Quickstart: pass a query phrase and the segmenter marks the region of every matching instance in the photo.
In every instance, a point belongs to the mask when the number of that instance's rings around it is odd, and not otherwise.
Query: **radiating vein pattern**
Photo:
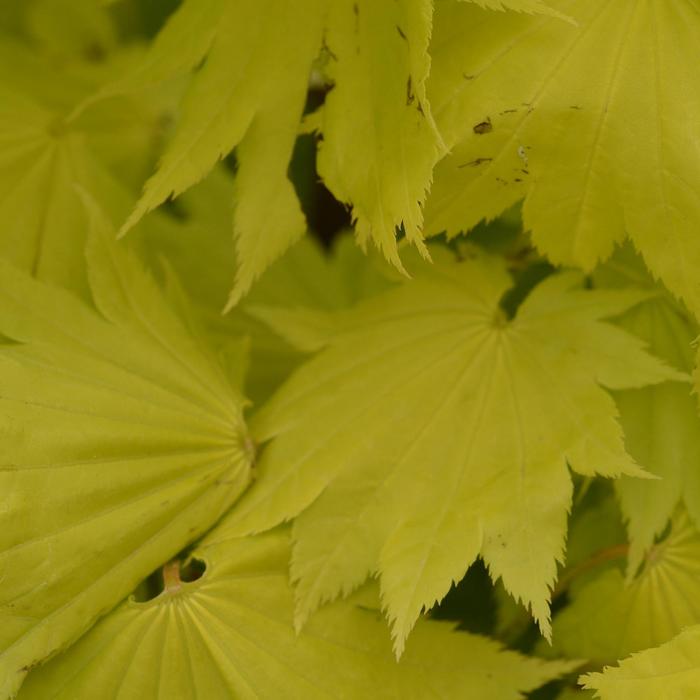
[[[157,597],[143,604],[128,600],[96,625],[80,642],[30,675],[20,694],[19,699],[91,700],[97,687],[103,697],[118,700],[192,700],[238,700],[242,698],[287,698],[294,700],[372,697],[381,699],[479,697],[510,700],[571,668],[569,663],[526,659],[484,638],[455,632],[448,623],[420,622],[401,663],[395,663],[387,629],[374,608],[378,605],[376,590],[369,586],[358,596],[325,609],[299,636],[293,627],[293,593],[288,580],[289,532],[278,531],[243,540],[226,537],[225,527],[212,531],[193,555],[207,563],[203,578],[167,588]]]
[[[87,256],[94,308],[67,292],[38,282],[3,262],[0,286],[0,332],[13,341],[0,346],[0,426],[4,446],[0,463],[0,480],[3,496],[0,519],[0,695],[14,691],[29,668],[66,646],[133,589],[141,579],[212,525],[248,483],[250,458],[242,412],[243,402],[214,361],[193,340],[134,257],[97,232],[90,239]]]
[[[301,626],[319,605],[355,588],[372,572],[380,572],[383,602],[392,622],[398,653],[419,612],[441,599],[480,553],[515,597],[527,603],[546,634],[549,630],[548,596],[563,549],[571,487],[567,464],[581,473],[613,475],[642,473],[625,451],[613,400],[599,384],[632,387],[683,376],[647,355],[640,341],[602,321],[644,299],[644,291],[583,291],[579,274],[567,273],[552,276],[536,288],[511,320],[498,305],[511,282],[500,261],[475,253],[462,263],[434,266],[430,272],[340,315],[324,349],[289,380],[256,418],[252,427],[258,441],[270,440],[259,463],[259,478],[238,504],[230,525],[240,533],[260,531],[295,516],[292,575],[297,584],[297,626]],[[286,319],[279,331],[290,330]]]

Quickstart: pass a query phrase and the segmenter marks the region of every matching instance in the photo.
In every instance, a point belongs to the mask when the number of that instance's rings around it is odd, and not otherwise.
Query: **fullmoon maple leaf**
[[[680,375],[647,354],[639,340],[601,320],[635,305],[649,293],[631,291],[585,291],[579,274],[567,272],[550,277],[534,290],[511,320],[498,305],[511,282],[500,261],[478,255],[461,263],[434,267],[431,272],[336,317],[323,350],[300,369],[253,420],[255,438],[270,442],[263,451],[257,480],[238,505],[232,518],[241,532],[260,531],[295,515],[292,575],[298,582],[297,624],[301,624],[320,603],[352,590],[373,570],[380,573],[383,601],[392,622],[397,652],[422,609],[441,599],[479,554],[516,597],[528,603],[545,634],[549,634],[548,596],[563,549],[572,484],[566,465],[583,474],[643,474],[625,450],[614,401],[599,384],[615,388],[642,386]]]

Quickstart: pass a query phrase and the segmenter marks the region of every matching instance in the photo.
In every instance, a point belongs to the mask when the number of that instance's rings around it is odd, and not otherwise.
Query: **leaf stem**
[[[170,593],[175,593],[182,588],[182,582],[180,576],[180,564],[179,560],[173,560],[163,565],[162,572],[164,587],[164,591]]]
[[[563,574],[557,583],[552,593],[552,601],[555,600],[567,590],[572,581],[580,575],[606,562],[625,557],[628,553],[629,547],[628,543],[623,543],[600,550],[585,560],[581,562]]]

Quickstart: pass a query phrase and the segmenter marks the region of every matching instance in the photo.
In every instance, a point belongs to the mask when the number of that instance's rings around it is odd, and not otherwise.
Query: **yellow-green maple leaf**
[[[320,51],[326,59],[326,71],[335,84],[314,122],[322,136],[318,169],[337,198],[350,204],[361,243],[372,239],[396,265],[400,266],[395,237],[397,228],[402,227],[410,241],[422,245],[422,205],[441,144],[424,91],[430,63],[427,51],[433,10],[429,0],[401,0],[391,3],[344,0],[326,4],[320,0],[304,0],[302,4],[281,0],[236,2],[219,0],[201,5],[193,0],[185,2],[160,35],[143,69],[113,87],[114,91],[143,87],[205,61],[201,69],[194,73],[174,138],[164,153],[159,168],[146,185],[143,196],[122,230],[126,230],[148,211],[201,179],[217,160],[236,147],[238,170],[235,188],[234,234],[239,255],[238,272],[230,304],[236,303],[263,270],[305,231],[306,224],[287,172],[304,105],[312,64]]]
[[[682,508],[674,516],[670,534],[651,548],[639,574],[626,584],[621,567],[606,570],[574,591],[573,600],[553,621],[553,643],[555,652],[579,658],[587,658],[600,664],[612,662],[633,652],[666,642],[686,626],[700,623],[700,534]]]
[[[394,230],[402,224],[407,239],[422,248],[422,203],[430,184],[433,166],[438,156],[439,139],[425,94],[425,84],[430,66],[428,50],[432,19],[431,0],[400,0],[390,3],[362,0],[331,3],[326,39],[330,51],[327,70],[335,86],[328,95],[322,109],[322,141],[319,146],[318,169],[325,183],[339,200],[351,204],[359,242],[363,245],[372,240],[397,267],[401,267]]]
[[[550,7],[576,19],[576,25],[543,15],[490,13],[467,4],[446,1],[437,3],[432,51],[433,65],[428,93],[438,126],[451,152],[436,168],[433,190],[426,206],[426,231],[459,233],[524,197],[524,220],[538,248],[554,262],[591,268],[628,234],[642,253],[649,268],[698,313],[700,309],[700,285],[696,271],[700,266],[700,128],[700,86],[694,66],[700,61],[700,6],[696,0],[555,0]]]
[[[579,680],[587,689],[596,691],[594,697],[603,700],[700,700],[700,625],[695,625],[684,630],[673,639],[660,646],[637,653],[622,661],[615,667],[606,667],[603,671],[584,675]]]
[[[686,383],[666,382],[655,386],[616,393],[615,397],[620,413],[628,450],[637,461],[661,479],[652,481],[622,478],[616,482],[623,513],[628,522],[630,545],[630,570],[636,570],[644,554],[666,527],[679,501],[683,502],[692,520],[700,525],[700,420],[696,398]],[[655,294],[621,317],[617,323],[645,341],[653,353],[681,371],[692,372],[695,352],[692,345],[699,332],[698,325],[686,309],[658,284],[654,283],[640,259],[629,245],[618,252],[596,272],[596,283],[603,286],[623,287],[629,284],[654,290]]]
[[[616,388],[640,386],[677,375],[646,354],[640,341],[600,320],[623,311],[646,296],[634,291],[591,292],[580,289],[577,273],[558,274],[540,284],[510,321],[498,306],[511,281],[499,260],[477,256],[460,264],[442,266],[339,317],[323,351],[300,369],[253,421],[257,440],[272,440],[262,453],[259,478],[240,502],[234,515],[241,532],[260,531],[295,515],[292,575],[298,582],[297,623],[302,623],[319,604],[359,585],[371,571],[380,571],[383,597],[399,652],[421,609],[441,599],[479,554],[515,596],[529,604],[545,635],[549,630],[548,596],[563,549],[571,483],[566,464],[581,473],[613,475],[642,473],[625,451],[613,401],[598,383]]]
[[[186,191],[177,201],[183,216],[177,220],[154,212],[145,219],[135,239],[149,263],[157,269],[163,259],[175,269],[201,328],[218,350],[245,337],[250,338],[250,365],[245,377],[245,393],[257,405],[271,395],[303,357],[300,352],[250,313],[254,307],[265,306],[293,316],[296,307],[328,310],[345,307],[377,290],[391,286],[386,274],[393,270],[379,255],[365,256],[354,244],[349,232],[338,237],[330,251],[326,251],[311,237],[306,237],[296,243],[265,271],[252,287],[245,300],[223,316],[220,311],[229,294],[235,271],[235,251],[231,245],[229,196],[233,177],[222,167],[214,169],[202,182]]]
[[[124,196],[114,179],[95,158],[86,145],[84,134],[64,130],[55,114],[45,109],[29,98],[0,88],[0,207],[2,256],[37,277],[85,293],[87,289],[83,258],[87,224],[83,207],[76,186],[86,190],[107,207],[122,211]]]
[[[74,105],[108,78],[128,58],[118,53],[96,66],[73,61],[54,67],[56,59],[13,39],[0,36],[0,208],[2,256],[41,279],[87,295],[84,255],[87,221],[79,190],[86,192],[116,221],[123,220],[133,202],[127,183],[136,173],[139,177],[153,150],[157,128],[155,103],[159,100],[114,98],[93,107],[74,120],[68,120],[67,115]],[[48,7],[53,3],[43,3],[33,8]]]
[[[176,576],[169,576],[168,586],[158,597],[142,604],[129,600],[104,619],[71,649],[31,674],[19,696],[23,700],[51,697],[64,700],[93,700],[97,688],[103,697],[122,697],[140,700],[268,698],[310,699],[345,698],[418,699],[476,697],[497,700],[516,700],[521,694],[572,668],[572,663],[527,659],[482,637],[454,632],[450,624],[427,622],[419,624],[400,664],[395,663],[386,629],[369,604],[379,605],[372,587],[356,599],[329,606],[298,636],[293,627],[293,591],[288,581],[289,533],[277,531],[244,540],[227,538],[225,524],[207,536],[193,555],[207,563],[203,577],[191,583],[180,582]]]
[[[2,260],[0,280],[0,333],[17,342],[0,346],[0,429],[3,446],[0,488],[5,495],[0,517],[0,698],[14,693],[29,669],[76,639],[106,611],[119,602],[148,573],[210,527],[249,483],[251,456],[242,415],[243,402],[208,353],[192,338],[133,256],[95,232],[86,251],[94,309],[65,290],[35,281]]]
[[[122,230],[132,227],[145,213],[202,179],[219,159],[235,148],[238,167],[234,196],[235,202],[234,227],[239,263],[234,299],[244,293],[264,268],[305,232],[306,224],[287,171],[305,101],[311,65],[320,47],[322,35],[322,0],[303,0],[302,4],[281,0],[210,1],[203,5],[197,0],[189,0],[178,10],[163,31],[142,72],[133,76],[135,88],[182,70],[192,69],[205,57],[204,64],[193,76],[181,107],[181,116],[175,134],[162,156],[157,171],[146,184],[141,198]],[[183,42],[185,49],[180,53],[178,43]]]

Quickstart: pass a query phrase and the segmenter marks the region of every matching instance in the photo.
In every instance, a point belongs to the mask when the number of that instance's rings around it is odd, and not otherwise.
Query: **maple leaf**
[[[123,195],[112,177],[87,148],[82,133],[61,132],[58,119],[54,113],[42,107],[30,98],[0,87],[0,142],[3,146],[0,152],[0,216],[4,222],[0,235],[4,257],[41,279],[62,285],[85,294],[87,290],[83,255],[86,231],[84,208],[75,186],[83,188],[101,201],[123,203]],[[117,203],[116,212],[122,211]]]
[[[639,573],[627,585],[620,567],[609,568],[586,582],[574,591],[570,604],[555,617],[553,625],[553,652],[608,663],[645,648],[667,642],[685,626],[700,623],[700,535],[683,508],[679,508],[673,518],[671,530],[667,537],[653,546],[647,556]]]
[[[0,416],[4,449],[0,473],[3,493],[9,494],[0,513],[0,697],[15,692],[29,669],[76,639],[104,612],[121,600],[150,571],[208,529],[235,500],[249,482],[251,457],[242,415],[243,402],[212,358],[188,333],[133,255],[96,231],[89,240],[87,258],[94,309],[62,289],[37,282],[2,260],[0,280],[0,332],[16,343],[0,345]]]
[[[630,543],[629,566],[631,571],[636,571],[644,554],[665,529],[678,503],[683,502],[692,520],[700,525],[700,475],[696,466],[700,463],[700,421],[696,398],[685,383],[667,382],[655,386],[615,393],[615,398],[619,409],[628,451],[636,460],[662,479],[653,481],[622,478],[616,482],[623,514],[628,522]],[[622,287],[632,285],[657,291],[654,295],[626,313],[616,321],[622,327],[644,340],[653,353],[681,371],[692,372],[694,365],[694,350],[692,344],[699,332],[698,325],[686,309],[658,284],[653,281],[640,259],[629,246],[625,246],[594,274],[596,283],[601,286]]]
[[[557,0],[548,4],[578,21],[576,25],[543,15],[490,13],[465,3],[439,2],[436,6],[431,79],[428,92],[439,129],[451,153],[436,168],[432,193],[426,205],[426,233],[466,231],[483,218],[490,218],[524,197],[523,217],[537,247],[557,264],[575,265],[590,270],[628,234],[644,257],[649,269],[697,312],[700,307],[700,287],[696,273],[700,263],[697,229],[700,224],[700,151],[696,124],[700,113],[700,87],[692,67],[700,60],[700,7],[695,0],[638,2],[634,0]]]
[[[85,111],[81,118],[69,122],[67,114],[77,102],[111,76],[116,64],[123,70],[124,57],[118,54],[91,70],[68,62],[56,69],[54,52],[48,56],[19,42],[0,37],[0,214],[3,224],[0,234],[4,257],[37,277],[88,296],[84,259],[87,220],[79,191],[88,193],[115,221],[123,220],[132,205],[132,196],[128,189],[129,179],[140,173],[152,153],[157,109],[148,100],[112,99]],[[49,20],[60,13],[65,0],[58,3],[31,4],[27,10],[40,35],[51,31]],[[97,9],[88,2],[84,9],[88,17]],[[86,27],[76,26],[76,42]],[[74,41],[64,37],[69,45]]]
[[[293,245],[261,275],[243,301],[224,316],[221,311],[230,290],[234,274],[236,255],[231,243],[229,194],[233,177],[221,167],[216,167],[205,179],[177,199],[183,218],[175,220],[155,212],[146,217],[132,239],[150,265],[157,270],[163,261],[173,268],[184,289],[186,305],[190,306],[197,319],[198,333],[205,335],[217,352],[226,352],[231,343],[239,344],[241,339],[250,339],[250,365],[245,375],[245,394],[257,405],[262,403],[282,382],[304,356],[251,313],[261,306],[291,315],[299,308],[331,310],[346,307],[361,298],[392,285],[388,277],[394,270],[377,254],[366,256],[355,246],[349,232],[339,236],[330,250],[325,250],[311,237],[305,237]],[[403,255],[411,269],[410,256]]]
[[[595,697],[604,700],[656,700],[663,698],[670,700],[696,700],[700,684],[700,625],[695,625],[684,630],[673,639],[656,648],[648,649],[622,661],[617,667],[606,667],[603,672],[584,674],[579,680],[587,689],[596,691]]]
[[[239,264],[230,306],[237,302],[263,270],[305,231],[306,224],[287,172],[304,105],[312,64],[320,51],[325,59],[325,70],[335,86],[313,120],[322,137],[319,154],[319,171],[337,198],[350,204],[361,243],[372,239],[399,268],[395,234],[401,226],[409,240],[422,247],[422,204],[441,143],[424,93],[430,64],[427,52],[431,28],[432,8],[428,0],[378,3],[367,0],[341,0],[326,7],[320,0],[304,0],[301,6],[282,0],[267,3],[211,1],[204,4],[191,0],[183,4],[163,30],[141,70],[112,86],[112,92],[141,88],[206,62],[192,77],[177,129],[153,177],[146,184],[143,196],[121,231],[125,232],[148,211],[200,180],[220,158],[235,148],[238,167],[235,188],[234,230]]]
[[[581,474],[643,474],[625,451],[613,400],[597,382],[616,388],[639,386],[681,376],[646,354],[640,341],[600,320],[622,312],[647,296],[643,291],[582,291],[578,273],[564,273],[550,277],[534,290],[512,320],[506,318],[498,303],[512,283],[501,261],[476,255],[462,263],[433,267],[427,274],[338,316],[326,348],[297,372],[252,422],[258,441],[273,440],[263,451],[259,478],[237,506],[234,516],[241,533],[263,530],[300,513],[294,524],[293,578],[298,581],[298,625],[321,603],[353,589],[375,570],[380,571],[383,602],[390,617],[398,653],[420,611],[440,599],[480,553],[495,578],[501,577],[509,591],[529,604],[544,633],[549,634],[548,596],[563,549],[571,485],[566,463]]]
[[[239,264],[233,299],[246,291],[262,270],[305,232],[305,221],[287,172],[306,96],[310,67],[320,47],[323,15],[320,0],[303,0],[301,5],[278,0],[262,4],[252,0],[240,2],[190,0],[182,5],[163,30],[143,68],[133,76],[134,88],[195,67],[206,57],[204,64],[193,76],[181,107],[182,114],[175,133],[161,158],[158,170],[146,184],[143,195],[121,231],[127,231],[147,212],[201,180],[220,158],[236,148],[237,167],[234,228]]]
[[[94,698],[95,687],[110,697],[151,698],[195,697],[218,698],[300,698],[362,697],[383,698],[480,697],[509,700],[575,667],[571,662],[545,662],[520,656],[483,637],[453,632],[451,624],[428,622],[420,623],[400,664],[395,663],[384,625],[372,608],[379,603],[373,586],[361,592],[355,598],[326,608],[298,637],[293,628],[293,591],[288,581],[289,535],[283,530],[241,540],[226,537],[226,522],[210,533],[192,555],[207,564],[204,576],[187,584],[169,569],[164,590],[158,597],[141,604],[130,599],[105,618],[72,648],[30,675],[20,694],[21,699],[52,697],[76,700]]]
[[[372,0],[333,3],[329,16],[326,41],[332,53],[327,68],[330,79],[335,83],[322,108],[323,141],[319,144],[318,169],[326,184],[339,200],[351,204],[358,240],[363,247],[371,239],[398,268],[402,268],[395,239],[395,229],[402,224],[406,238],[427,254],[422,241],[422,203],[430,184],[433,166],[439,156],[440,140],[432,118],[424,86],[430,69],[428,49],[432,19],[432,3],[427,0],[401,0],[395,3],[377,3]]]

